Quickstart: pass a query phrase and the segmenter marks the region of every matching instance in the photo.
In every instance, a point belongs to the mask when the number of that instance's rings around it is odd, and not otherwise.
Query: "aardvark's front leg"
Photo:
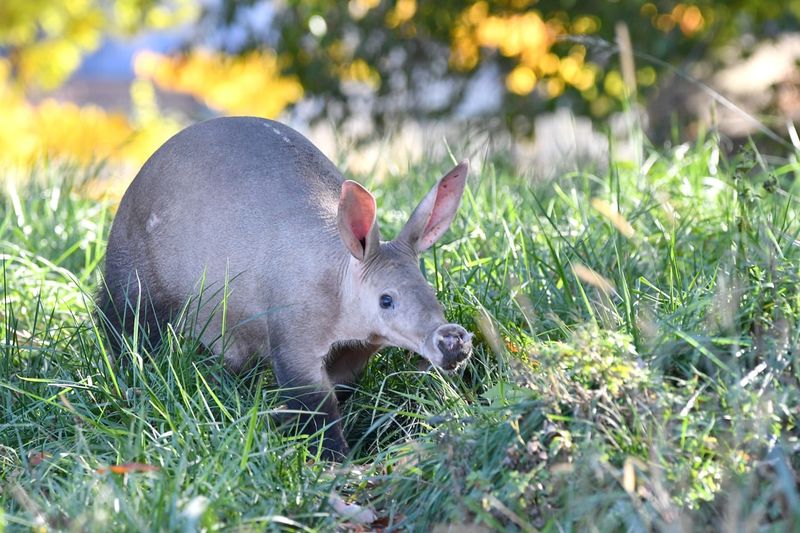
[[[343,435],[341,418],[336,397],[323,366],[323,357],[313,359],[305,358],[301,360],[296,354],[309,354],[309,352],[292,350],[291,355],[287,352],[273,354],[273,366],[279,386],[283,389],[289,409],[304,412],[299,416],[300,428],[303,432],[311,434],[323,431],[322,454],[326,459],[341,460],[347,456],[349,449]]]
[[[370,357],[382,347],[380,345],[363,342],[356,342],[335,343],[331,348],[325,363],[326,372],[330,383],[335,386],[342,385],[346,387],[336,387],[337,399],[342,402],[349,398],[353,391],[353,387],[357,384],[359,378],[368,364]]]

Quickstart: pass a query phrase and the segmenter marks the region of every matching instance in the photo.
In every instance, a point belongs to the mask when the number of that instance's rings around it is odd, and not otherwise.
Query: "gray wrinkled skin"
[[[287,394],[290,407],[321,412],[305,418],[312,431],[329,425],[323,443],[326,454],[335,457],[347,454],[332,385],[355,382],[373,353],[390,344],[415,351],[446,370],[459,366],[471,353],[471,335],[460,326],[446,323],[441,306],[419,270],[417,257],[446,231],[458,205],[468,170],[465,162],[457,166],[429,191],[395,241],[381,242],[374,218],[374,199],[363,187],[343,179],[336,167],[304,137],[285,125],[264,119],[241,117],[216,119],[187,128],[165,143],[145,164],[124,195],[111,230],[106,258],[105,285],[100,292],[100,308],[111,330],[131,332],[133,328],[132,308],[141,300],[140,320],[146,324],[153,336],[191,300],[187,322],[207,348],[223,357],[227,368],[237,373],[264,359],[270,360],[280,386],[296,388]],[[391,296],[391,307],[380,306],[382,294]]]

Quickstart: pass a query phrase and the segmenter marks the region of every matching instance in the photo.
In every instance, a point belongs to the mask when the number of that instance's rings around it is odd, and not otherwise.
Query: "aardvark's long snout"
[[[456,324],[446,324],[436,328],[426,343],[424,355],[434,364],[446,370],[454,370],[470,356],[472,351],[472,334],[468,332],[462,327]]]

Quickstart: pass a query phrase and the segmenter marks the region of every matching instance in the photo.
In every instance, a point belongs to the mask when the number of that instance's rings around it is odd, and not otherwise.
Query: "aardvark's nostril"
[[[442,356],[442,366],[445,368],[452,368],[469,357],[472,350],[472,335],[466,331],[463,327],[453,324],[448,324],[438,328],[436,332],[436,345]]]
[[[443,336],[440,342],[440,349],[450,352],[460,348],[463,342],[460,336],[449,334],[450,335]]]

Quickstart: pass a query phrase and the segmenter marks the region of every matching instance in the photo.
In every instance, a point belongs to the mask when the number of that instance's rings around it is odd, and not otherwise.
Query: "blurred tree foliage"
[[[160,144],[180,127],[176,121],[160,114],[152,86],[137,81],[131,86],[132,116],[104,110],[95,106],[80,106],[46,97],[48,91],[61,85],[80,65],[84,55],[98,47],[103,38],[113,35],[131,35],[141,31],[165,29],[197,18],[199,11],[192,0],[0,0],[0,116],[0,162],[4,168],[26,168],[42,156],[70,159],[85,164],[109,159],[138,165]]]
[[[276,117],[288,107],[304,100],[302,112],[306,118],[325,116],[338,122],[350,117],[366,117],[379,128],[406,116],[498,116],[516,133],[528,133],[534,112],[560,104],[601,118],[622,107],[627,92],[613,43],[617,22],[626,22],[634,48],[664,61],[688,63],[714,56],[713,52],[730,43],[746,53],[748,44],[799,28],[800,0],[657,1],[622,0],[590,2],[567,0],[131,0],[0,0],[0,142],[3,160],[28,161],[43,152],[70,154],[85,160],[121,153],[137,161],[179,125],[160,113],[152,86],[192,94],[218,112]],[[146,53],[137,57],[131,95],[134,109],[131,117],[54,101],[38,101],[70,76],[86,53],[98,47],[104,36],[178,27],[192,36],[180,53],[169,55]],[[661,71],[648,61],[639,60],[633,75],[641,93],[656,85]]]
[[[765,2],[761,0],[699,1],[692,2],[623,0],[594,2],[571,0],[287,0],[278,4],[255,0],[222,0],[207,3],[202,15],[206,27],[237,30],[237,39],[218,39],[211,44],[232,53],[245,53],[266,47],[274,49],[284,62],[284,73],[296,76],[307,95],[326,97],[325,111],[340,116],[367,111],[379,119],[392,119],[399,114],[438,115],[479,111],[505,116],[512,126],[530,127],[529,123],[516,124],[520,117],[530,116],[532,111],[563,102],[600,118],[619,108],[626,92],[614,50],[602,42],[614,42],[616,21],[626,22],[635,48],[664,60],[684,61],[701,59],[710,51],[745,35],[767,37],[798,28],[800,0]],[[263,4],[271,5],[272,30],[243,32],[248,15]],[[640,88],[655,84],[658,72],[654,66],[640,60],[635,76]],[[576,34],[592,37],[576,42],[564,38]]]
[[[96,49],[105,35],[122,32],[129,34],[148,29],[166,28],[195,17],[197,11],[190,0],[2,0],[0,4],[0,56],[5,56],[10,64],[15,80],[28,88],[52,89],[61,84],[80,64],[84,53]]]
[[[200,48],[190,53],[173,56],[151,52],[142,52],[135,58],[135,71],[138,77],[154,81],[158,85],[169,90],[191,94],[211,108],[228,114],[243,115],[253,115],[275,118],[288,106],[300,100],[304,94],[303,88],[295,75],[283,75],[281,65],[275,53],[270,50],[253,51],[233,56]]]

